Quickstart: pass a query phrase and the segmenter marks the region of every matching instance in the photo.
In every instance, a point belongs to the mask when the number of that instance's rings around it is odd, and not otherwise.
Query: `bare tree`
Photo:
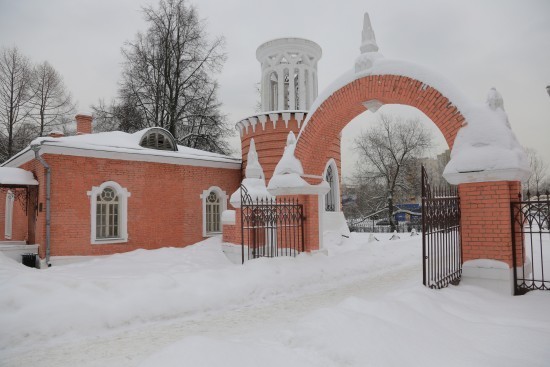
[[[398,195],[405,195],[415,190],[413,186],[417,180],[419,159],[432,144],[432,138],[430,133],[421,123],[419,119],[404,120],[387,114],[378,114],[379,123],[367,130],[355,139],[354,145],[361,157],[356,176],[364,182],[380,185],[381,190],[378,195],[380,201],[384,201],[387,206],[388,219],[392,232],[396,227],[394,216],[394,202]]]
[[[132,133],[144,128],[146,126],[139,111],[133,103],[127,98],[123,98],[118,102],[113,100],[107,105],[104,100],[99,100],[97,105],[92,106],[95,126],[94,127],[94,131],[123,131]]]
[[[233,132],[225,126],[225,117],[220,111],[220,104],[217,99],[218,85],[211,75],[220,71],[226,57],[223,51],[224,39],[219,37],[209,42],[205,29],[204,21],[200,20],[194,7],[188,6],[184,0],[161,0],[157,9],[151,6],[143,9],[148,28],[144,33],[138,33],[134,42],[126,42],[122,50],[124,61],[118,101],[111,108],[103,109],[99,106],[93,106],[96,116],[101,116],[106,122],[110,119],[122,129],[131,129],[157,126],[165,128],[173,134],[180,144],[220,152],[227,152],[228,146],[223,139]],[[135,116],[137,113],[140,126],[124,124],[121,120],[121,116]]]
[[[71,95],[67,90],[63,82],[62,76],[46,61],[35,66],[32,75],[32,97],[30,101],[32,108],[30,115],[36,121],[38,128],[38,135],[43,136],[45,129],[49,127],[60,126],[65,122],[65,118],[74,113],[75,107],[72,101]]]
[[[27,117],[29,112],[28,103],[32,97],[31,78],[31,67],[28,58],[21,54],[16,47],[2,49],[0,52],[0,121],[2,129],[3,141],[2,153],[4,159],[11,157],[15,153],[14,144],[14,138],[17,134],[20,126]]]
[[[548,177],[547,178],[548,170],[548,163],[543,160],[543,159],[536,150],[531,148],[526,149],[528,157],[531,173],[525,184],[526,191],[531,195],[538,195],[544,191],[545,186],[545,181]]]

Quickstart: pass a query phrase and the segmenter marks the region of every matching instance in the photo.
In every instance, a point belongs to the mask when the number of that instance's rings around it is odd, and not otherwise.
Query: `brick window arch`
[[[91,200],[91,241],[93,244],[116,243],[128,242],[127,223],[127,199],[130,195],[126,188],[121,187],[119,184],[113,181],[107,181],[97,187],[93,187],[92,190],[87,193]]]
[[[221,221],[221,214],[227,207],[227,193],[217,186],[213,186],[203,192],[200,196],[202,200],[203,235],[205,237],[221,234],[222,230]]]

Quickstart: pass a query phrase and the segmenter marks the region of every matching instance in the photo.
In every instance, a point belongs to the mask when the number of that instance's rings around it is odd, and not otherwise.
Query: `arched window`
[[[110,181],[104,183],[98,187],[94,187],[87,193],[91,198],[91,241],[96,244],[105,243],[110,243],[125,242],[128,240],[127,227],[127,199],[131,194],[116,182]]]
[[[106,239],[119,238],[120,222],[119,214],[120,210],[120,203],[119,198],[115,190],[110,187],[106,187],[97,195],[96,202],[96,239]]]
[[[336,211],[340,211],[339,200],[339,184],[337,168],[335,163],[332,159],[327,165],[325,172],[325,179],[330,186],[330,190],[325,196],[325,211],[329,211],[333,212]]]
[[[177,151],[177,145],[175,140],[170,132],[164,129],[160,128],[151,128],[146,131],[142,137],[140,141],[140,146],[147,148],[155,149],[160,150]]]
[[[13,216],[13,206],[15,198],[15,197],[14,193],[10,190],[9,189],[6,196],[5,207],[5,239],[10,239],[12,238]]]
[[[218,187],[213,186],[204,191],[201,196],[203,203],[203,236],[209,236],[219,234],[222,232],[221,219],[221,215],[224,210],[226,210],[226,206],[227,196],[225,192]]]
[[[278,77],[276,72],[272,72],[270,75],[269,79],[270,83],[269,104],[269,110],[274,111],[278,109]]]

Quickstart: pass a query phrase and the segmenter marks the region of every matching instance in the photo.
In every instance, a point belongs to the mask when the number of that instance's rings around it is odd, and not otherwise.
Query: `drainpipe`
[[[40,156],[39,151],[41,147],[41,143],[30,146],[33,151],[34,151],[36,160],[38,160],[46,170],[46,263],[49,268],[50,264],[50,231],[51,215],[50,211],[51,193],[51,168],[44,159]]]

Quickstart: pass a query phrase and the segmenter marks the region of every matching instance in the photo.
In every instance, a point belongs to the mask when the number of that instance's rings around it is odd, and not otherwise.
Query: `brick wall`
[[[478,259],[493,259],[505,262],[512,268],[512,244],[511,215],[510,201],[518,199],[521,187],[519,182],[499,181],[495,182],[469,183],[459,185],[459,191],[461,210],[461,218],[463,261]]]
[[[76,255],[101,255],[129,251],[139,248],[152,249],[171,246],[180,247],[195,243],[203,239],[202,210],[201,192],[212,186],[218,186],[229,196],[236,190],[240,182],[240,170],[230,169],[184,166],[166,164],[56,155],[44,155],[43,157],[52,168],[51,187],[51,256]],[[132,194],[128,199],[128,242],[120,244],[91,244],[91,221],[90,198],[86,192],[106,181],[115,181]],[[20,167],[34,172],[40,182],[40,190],[38,202],[42,204],[43,210],[37,214],[36,243],[40,243],[40,255],[45,257],[45,172],[41,165],[34,160]],[[23,212],[18,212],[14,219],[14,228],[17,222],[17,236],[22,240],[27,234],[27,218]],[[0,207],[4,207],[5,197],[0,199]]]

